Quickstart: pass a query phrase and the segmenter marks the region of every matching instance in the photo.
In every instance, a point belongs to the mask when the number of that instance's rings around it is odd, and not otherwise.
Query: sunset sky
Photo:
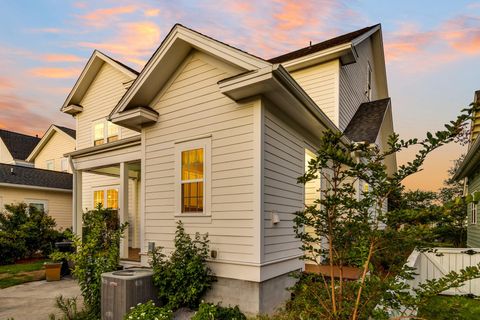
[[[431,1],[376,1],[370,0],[336,1],[332,0],[302,1],[273,0],[267,1],[152,1],[112,1],[18,0],[14,1],[0,0],[0,107],[0,128],[40,135],[53,123],[74,127],[73,118],[59,112],[60,107],[95,47],[139,71],[171,28],[177,22],[264,58],[269,58],[340,34],[378,23],[382,24],[386,57],[389,92],[392,99],[395,129],[404,138],[421,136],[427,131],[438,130],[472,101],[474,91],[480,89],[480,1],[441,0]],[[434,153],[426,163],[424,171],[406,181],[407,187],[434,190],[441,186],[447,170],[463,151],[463,146],[450,145]],[[412,157],[412,152],[404,152],[398,156],[399,164]]]

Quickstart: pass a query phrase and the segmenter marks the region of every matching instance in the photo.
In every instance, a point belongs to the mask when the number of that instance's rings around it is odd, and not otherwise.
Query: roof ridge
[[[105,53],[97,49],[94,50],[96,51],[107,57],[120,65],[130,71],[138,75],[140,72],[136,70],[122,62],[114,58],[108,54]]]

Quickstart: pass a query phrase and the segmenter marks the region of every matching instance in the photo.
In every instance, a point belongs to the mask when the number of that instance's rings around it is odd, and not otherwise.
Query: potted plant
[[[50,262],[45,262],[44,265],[46,280],[47,281],[59,281],[61,277],[61,274],[63,253],[59,252],[53,252],[49,257],[53,260]]]

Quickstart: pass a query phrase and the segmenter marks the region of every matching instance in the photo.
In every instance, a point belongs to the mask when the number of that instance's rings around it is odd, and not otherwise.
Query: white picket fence
[[[436,248],[431,252],[425,252],[413,251],[408,260],[407,265],[416,269],[416,275],[413,280],[407,281],[414,289],[418,284],[428,280],[440,278],[451,271],[459,271],[466,267],[476,265],[480,263],[480,248]],[[461,295],[472,294],[480,297],[480,278],[466,282],[462,287],[447,290],[441,293],[447,295]]]

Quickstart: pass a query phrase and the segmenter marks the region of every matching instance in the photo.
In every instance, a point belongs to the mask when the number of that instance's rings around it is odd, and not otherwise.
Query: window
[[[101,145],[105,143],[111,142],[119,140],[119,133],[120,131],[118,126],[106,120],[101,120],[93,123],[93,142],[94,146]]]
[[[63,158],[62,160],[61,158],[61,171],[63,172],[67,172],[68,170],[68,160],[67,158]]]
[[[180,143],[175,144],[176,154],[176,214],[187,214],[199,215],[197,214],[209,215],[209,199],[210,195],[208,179],[210,175],[210,162],[209,160],[211,139],[207,138]]]
[[[93,195],[93,207],[95,208],[101,203],[103,207],[108,208],[117,209],[118,207],[118,189],[109,187],[109,188],[94,190]]]
[[[25,201],[28,205],[37,209],[40,211],[46,212],[48,209],[48,203],[46,200],[32,199],[26,199]]]
[[[188,150],[182,152],[181,175],[181,213],[192,212],[203,212],[204,184],[204,151],[202,147],[198,149]]]
[[[46,169],[49,170],[53,170],[55,169],[54,166],[55,168],[54,164],[54,160],[47,160],[46,163]]]
[[[471,224],[477,224],[477,204],[473,202],[471,204]]]

